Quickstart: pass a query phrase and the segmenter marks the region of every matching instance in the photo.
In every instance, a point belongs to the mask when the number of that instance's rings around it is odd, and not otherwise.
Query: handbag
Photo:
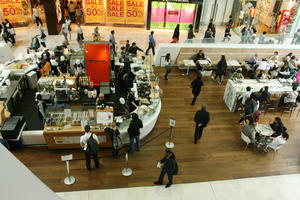
[[[11,29],[10,27],[9,32],[11,35],[15,35],[16,34],[14,29],[12,27]]]

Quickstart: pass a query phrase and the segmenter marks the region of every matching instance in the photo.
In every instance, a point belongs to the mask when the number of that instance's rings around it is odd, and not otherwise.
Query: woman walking
[[[168,75],[171,71],[171,62],[170,53],[167,53],[165,57],[164,65],[165,67],[166,72],[165,76],[165,80],[168,80]]]
[[[78,23],[77,34],[77,41],[81,49],[82,47],[83,49],[83,42],[84,38],[82,29],[80,25],[80,23]]]
[[[174,30],[174,32],[172,38],[173,39],[171,43],[178,43],[179,39],[180,31],[179,33],[180,26],[178,23],[176,27]]]
[[[135,113],[132,114],[132,119],[130,123],[129,127],[127,131],[129,135],[130,139],[130,149],[129,153],[131,153],[131,155],[134,151],[134,139],[136,143],[136,147],[137,151],[140,151],[140,129],[143,128],[143,124],[141,120],[139,119],[137,114]]]
[[[202,75],[199,71],[196,75],[196,78],[192,81],[191,86],[192,90],[192,94],[194,95],[193,101],[192,101],[191,105],[194,105],[196,100],[199,95],[201,91],[201,87],[203,86]]]
[[[227,63],[225,57],[225,55],[222,55],[221,58],[222,59],[218,62],[217,67],[216,76],[211,79],[216,80],[219,75],[219,79],[218,84],[221,85],[222,83],[223,76],[226,74],[227,67]]]
[[[46,40],[46,34],[44,32],[43,28],[40,26],[38,26],[39,35],[38,33],[39,36],[41,45],[45,48],[46,46],[46,42],[45,44]]]
[[[8,38],[10,42],[11,40],[12,45],[14,46],[16,42],[15,40],[15,36],[16,34],[14,29],[12,25],[8,20],[9,19],[5,19],[5,23],[4,21],[7,31],[8,35],[7,39]]]

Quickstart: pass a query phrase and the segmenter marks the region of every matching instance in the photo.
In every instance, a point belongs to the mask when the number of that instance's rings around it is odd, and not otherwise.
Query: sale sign
[[[107,22],[116,23],[125,23],[125,16],[124,11],[125,9],[124,0],[106,0]]]
[[[126,23],[129,24],[144,24],[144,0],[126,0]]]
[[[7,19],[12,23],[25,23],[26,21],[22,5],[22,1],[20,0],[0,0],[0,6],[3,19]]]
[[[104,4],[104,0],[84,0],[84,11],[85,22],[88,23],[100,23],[105,21]]]

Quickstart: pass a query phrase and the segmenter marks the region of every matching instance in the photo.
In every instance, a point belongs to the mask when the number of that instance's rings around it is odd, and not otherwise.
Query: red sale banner
[[[126,23],[129,24],[144,24],[144,4],[145,4],[144,0],[126,0]]]
[[[25,23],[26,21],[26,20],[23,9],[21,0],[0,0],[0,6],[3,19],[7,19],[12,23]]]
[[[104,6],[104,1],[102,0],[84,0],[84,4],[83,5],[84,9],[83,13],[84,11],[85,22],[88,23],[100,23],[105,21]]]
[[[116,23],[125,23],[124,5],[124,0],[106,0],[107,22]]]

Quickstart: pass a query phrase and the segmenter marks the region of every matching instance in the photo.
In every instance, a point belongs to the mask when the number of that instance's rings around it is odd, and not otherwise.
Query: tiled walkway
[[[300,184],[300,174],[295,174],[293,175],[285,175],[242,179],[219,181],[184,184],[176,184],[167,189],[162,186],[140,187],[116,189],[83,191],[60,193],[57,194],[65,200],[97,200],[101,199],[106,200],[156,200],[164,199],[181,200],[300,200],[300,192],[299,188]]]

